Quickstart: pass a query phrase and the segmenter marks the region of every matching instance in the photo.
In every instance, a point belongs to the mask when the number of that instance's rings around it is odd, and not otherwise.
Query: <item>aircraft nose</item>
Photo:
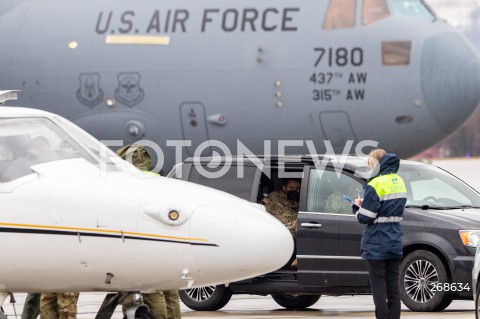
[[[480,97],[480,60],[477,52],[466,40],[463,36],[455,33],[445,33],[426,40],[422,53],[421,70],[421,78],[422,88],[426,103],[433,117],[448,135],[468,119],[479,103]]]
[[[200,271],[195,276],[194,286],[201,286],[203,282],[209,282],[226,283],[253,277],[279,269],[289,260],[293,252],[293,238],[285,226],[268,213],[247,202],[243,203],[236,202],[231,204],[211,204],[196,209],[192,215],[190,223],[190,237],[206,238],[217,246],[205,246],[199,245],[191,246]]]

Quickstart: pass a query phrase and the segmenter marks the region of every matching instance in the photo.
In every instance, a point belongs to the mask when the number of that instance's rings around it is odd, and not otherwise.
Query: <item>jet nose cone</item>
[[[426,41],[423,49],[421,67],[421,78],[422,88],[426,103],[433,117],[448,135],[464,123],[477,107],[480,99],[480,61],[477,52],[461,35],[454,33],[447,33],[432,37]]]
[[[190,227],[190,233],[191,237],[207,238],[209,242],[216,244],[216,246],[206,246],[198,245],[192,247],[200,272],[196,275],[195,286],[202,285],[202,283],[226,283],[252,277],[279,269],[289,260],[293,252],[293,239],[290,233],[283,224],[266,212],[247,202],[237,202],[230,204],[214,204],[201,207],[195,210],[191,218]],[[214,223],[208,222],[215,219]]]

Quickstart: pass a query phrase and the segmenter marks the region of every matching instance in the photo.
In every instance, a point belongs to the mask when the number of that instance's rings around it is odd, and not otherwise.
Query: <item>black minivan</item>
[[[233,294],[247,294],[270,295],[282,307],[299,309],[308,307],[316,303],[322,294],[335,295],[369,294],[370,290],[367,264],[360,256],[360,242],[363,226],[357,222],[348,205],[333,212],[325,211],[326,200],[335,192],[354,197],[360,196],[364,185],[371,174],[366,158],[353,156],[338,157],[334,155],[310,156],[283,156],[261,157],[191,158],[178,165],[169,173],[169,177],[178,178],[222,190],[254,203],[260,203],[261,199],[273,190],[280,190],[283,176],[297,177],[301,179],[300,206],[297,222],[296,255],[299,264],[295,269],[287,266],[274,272],[239,282],[180,291],[182,301],[193,310],[217,310],[226,305]],[[402,161],[399,173],[404,180],[408,191],[408,200],[402,223],[404,258],[401,264],[400,281],[402,302],[413,311],[442,311],[455,299],[472,299],[471,275],[476,248],[480,237],[480,194],[472,188],[451,174],[435,166],[411,161]]]

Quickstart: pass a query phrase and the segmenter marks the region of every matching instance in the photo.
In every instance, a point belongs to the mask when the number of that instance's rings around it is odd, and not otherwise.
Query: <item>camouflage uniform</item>
[[[125,160],[130,160],[133,165],[137,168],[144,171],[148,171],[150,167],[152,160],[151,156],[147,151],[142,145],[132,144],[128,144],[117,150],[115,153]]]
[[[324,212],[328,213],[351,214],[352,210],[352,208],[349,203],[342,199],[342,194],[339,192],[335,192],[329,196],[326,201],[325,206]]]
[[[28,293],[26,298],[25,301],[21,317],[21,319],[35,319],[37,318],[39,314],[40,300],[41,294],[39,293]]]
[[[79,293],[65,292],[63,293],[42,293],[40,303],[40,319],[76,319],[77,311],[77,304]]]
[[[267,211],[282,222],[290,231],[293,237],[296,237],[296,228],[299,206],[298,202],[293,200],[289,200],[286,193],[282,191],[274,191],[268,195],[264,201],[265,205]]]

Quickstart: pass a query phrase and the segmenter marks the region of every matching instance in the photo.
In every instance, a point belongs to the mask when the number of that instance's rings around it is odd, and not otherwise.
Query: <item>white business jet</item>
[[[150,291],[210,285],[240,280],[278,269],[288,261],[293,251],[293,241],[289,232],[281,223],[264,211],[252,204],[226,193],[190,183],[143,173],[121,159],[97,140],[64,118],[47,112],[31,109],[0,106],[0,307],[9,292],[105,291]],[[0,92],[4,100],[15,96],[16,92]]]

